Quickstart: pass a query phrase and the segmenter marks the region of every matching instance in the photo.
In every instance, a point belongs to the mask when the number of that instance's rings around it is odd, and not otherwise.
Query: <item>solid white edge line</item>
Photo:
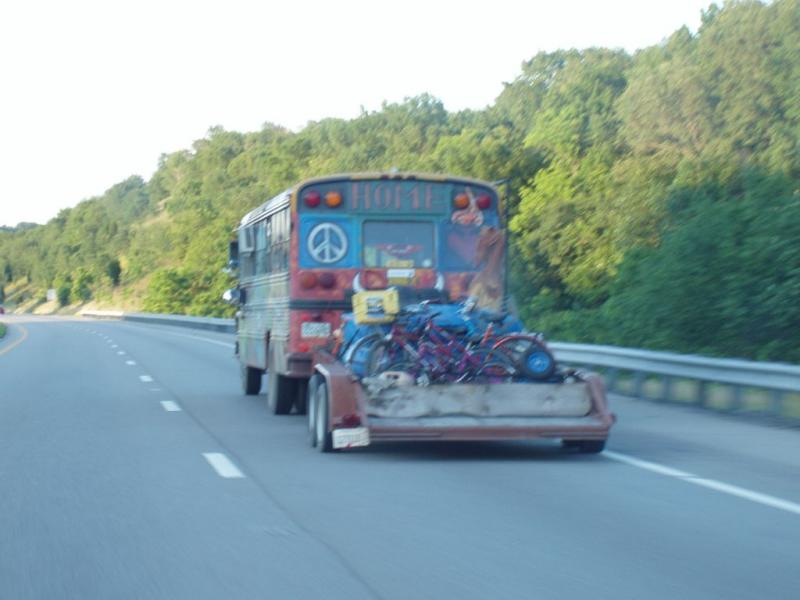
[[[153,382],[153,378],[151,376],[147,375],[140,375],[139,377],[140,381],[144,383],[148,383]]]
[[[175,402],[171,400],[165,400],[160,402],[165,411],[170,412],[178,412],[182,410],[179,405]]]
[[[157,331],[165,333],[169,335],[204,341],[208,343],[217,345],[232,349],[235,348],[235,344],[228,342],[223,342],[200,336],[179,333],[161,328],[165,326],[155,326],[158,327]]]
[[[220,476],[224,478],[243,478],[244,474],[239,469],[224,453],[210,452],[208,453],[202,453],[204,457],[216,472]]]
[[[699,477],[693,474],[656,463],[639,459],[628,455],[606,450],[602,454],[610,459],[632,466],[677,479],[729,495],[795,514],[800,515],[800,504],[716,480]]]

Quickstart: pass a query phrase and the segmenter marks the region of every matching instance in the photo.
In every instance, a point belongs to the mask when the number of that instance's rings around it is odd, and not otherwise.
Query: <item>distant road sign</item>
[[[57,297],[55,288],[51,288],[47,290],[46,297],[47,301],[50,302],[55,301]]]

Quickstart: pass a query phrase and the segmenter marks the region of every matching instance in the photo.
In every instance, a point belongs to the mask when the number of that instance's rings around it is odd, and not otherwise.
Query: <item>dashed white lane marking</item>
[[[112,343],[111,348],[114,349],[118,348],[118,345],[117,344],[113,344]]]
[[[153,387],[155,388],[150,388],[149,391],[152,392],[156,393],[157,392],[161,392],[161,388]]]
[[[243,478],[244,474],[239,469],[224,453],[203,453],[203,455],[208,462],[217,473],[219,475],[224,478]]]
[[[134,366],[136,365],[136,362],[133,360],[127,360],[126,363],[127,365]]]
[[[737,486],[711,479],[703,478],[688,472],[676,469],[663,465],[639,459],[628,455],[610,451],[604,451],[603,455],[613,460],[666,476],[675,478],[693,484],[774,508],[795,514],[800,515],[800,504]]]
[[[153,378],[151,376],[147,375],[140,375],[139,378],[141,382],[145,383],[149,383],[153,382]]]
[[[175,402],[170,400],[165,400],[160,402],[165,411],[170,412],[177,412],[182,410],[179,405]]]
[[[123,351],[118,351],[117,354],[120,355],[125,355],[125,352]]]

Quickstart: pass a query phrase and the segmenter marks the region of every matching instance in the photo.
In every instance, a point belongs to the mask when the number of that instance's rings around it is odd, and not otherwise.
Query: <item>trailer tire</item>
[[[602,452],[605,448],[606,440],[580,440],[567,439],[562,440],[562,444],[565,448],[576,449],[579,453],[588,454],[594,454]]]
[[[315,428],[316,408],[316,390],[323,378],[318,374],[314,374],[309,380],[306,392],[307,396],[306,405],[307,403],[307,426],[308,430],[307,437],[312,448],[316,446],[316,432]]]
[[[332,434],[329,430],[329,423],[328,388],[327,383],[323,381],[317,387],[315,395],[315,444],[318,451],[322,453],[328,453],[333,451]]]
[[[262,383],[263,370],[240,364],[240,372],[242,387],[242,389],[245,395],[258,395],[261,389]]]
[[[606,440],[582,440],[578,447],[580,453],[587,454],[596,454],[601,452],[605,449]]]

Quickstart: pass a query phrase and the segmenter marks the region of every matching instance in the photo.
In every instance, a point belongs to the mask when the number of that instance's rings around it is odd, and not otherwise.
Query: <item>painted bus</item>
[[[480,296],[484,307],[500,302],[503,287],[501,209],[499,192],[492,184],[469,178],[411,173],[390,172],[341,174],[305,180],[255,208],[241,219],[235,241],[231,243],[231,265],[238,270],[238,287],[225,293],[228,301],[238,306],[236,354],[240,363],[244,394],[258,395],[266,372],[268,405],[273,413],[305,412],[307,382],[312,373],[312,350],[328,341],[339,326],[342,313],[350,311],[353,292],[400,286],[417,301],[439,297],[453,301],[469,295]]]

